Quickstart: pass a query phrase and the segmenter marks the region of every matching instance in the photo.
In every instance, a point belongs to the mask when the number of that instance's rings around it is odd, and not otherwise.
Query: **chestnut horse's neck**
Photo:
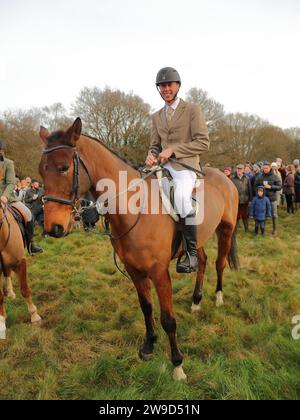
[[[85,163],[89,174],[89,178],[93,183],[91,190],[96,200],[101,194],[101,192],[97,191],[97,185],[99,181],[108,180],[112,181],[115,186],[115,193],[111,193],[111,197],[114,201],[115,196],[127,189],[130,182],[134,180],[139,180],[141,177],[140,173],[129,164],[124,161],[114,152],[104,145],[101,141],[82,135],[77,144],[77,148],[81,157]],[[136,215],[119,213],[119,207],[118,200],[116,200],[116,214],[108,214],[109,219],[113,228],[113,232],[117,234],[122,232],[133,224],[137,217]],[[83,193],[87,192],[90,188],[87,180],[87,185],[82,187]],[[134,193],[132,192],[128,192],[128,197]]]
[[[140,178],[140,173],[123,160],[114,152],[109,149],[105,144],[98,140],[82,135],[77,145],[79,153],[86,163],[90,178],[93,183],[92,187],[96,191],[98,180],[108,179],[113,180],[119,193],[119,176],[120,172],[126,172],[128,181],[128,183],[133,179]]]

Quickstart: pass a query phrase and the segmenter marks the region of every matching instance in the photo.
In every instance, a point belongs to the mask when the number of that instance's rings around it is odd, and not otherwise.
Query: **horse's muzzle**
[[[65,236],[64,229],[65,228],[61,225],[53,225],[51,231],[49,232],[47,232],[51,237],[60,238],[64,236]]]

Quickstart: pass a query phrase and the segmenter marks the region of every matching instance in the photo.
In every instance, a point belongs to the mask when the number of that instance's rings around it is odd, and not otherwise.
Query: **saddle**
[[[24,246],[25,248],[27,245],[27,243],[25,225],[26,223],[24,215],[21,212],[11,205],[8,205],[8,210],[14,218],[18,225],[22,235]]]

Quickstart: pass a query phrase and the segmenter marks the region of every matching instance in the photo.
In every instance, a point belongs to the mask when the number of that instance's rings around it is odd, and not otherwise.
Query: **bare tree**
[[[65,129],[70,126],[72,122],[72,118],[68,114],[66,108],[60,103],[55,103],[51,105],[43,107],[40,112],[40,123],[46,127],[47,127],[49,131],[54,131],[60,129]]]
[[[16,172],[19,177],[23,177],[30,176],[35,178],[39,178],[38,165],[40,159],[42,147],[41,143],[38,137],[38,129],[40,122],[40,110],[35,108],[27,111],[21,110],[4,112],[1,117],[0,132],[0,136],[5,144],[5,153],[8,158],[12,159],[15,163]]]
[[[213,135],[213,140],[211,150],[208,155],[209,158],[213,165],[222,166],[229,164],[234,164],[238,162],[252,161],[257,158],[258,146],[258,142],[261,140],[260,131],[263,127],[269,126],[268,122],[263,120],[257,116],[253,115],[237,113],[238,114],[228,114],[217,122]]]
[[[223,118],[225,114],[223,105],[214,99],[209,97],[208,92],[198,88],[194,87],[187,92],[186,99],[189,102],[200,105],[204,113],[207,125],[211,134],[215,130],[218,122]]]
[[[83,120],[85,131],[89,134],[103,140],[110,146],[118,148],[125,148],[129,146],[136,146],[140,143],[141,139],[149,136],[150,114],[150,106],[144,102],[141,98],[131,93],[127,94],[118,90],[111,90],[109,87],[102,90],[96,87],[92,88],[84,87],[72,107],[73,116],[80,116]]]

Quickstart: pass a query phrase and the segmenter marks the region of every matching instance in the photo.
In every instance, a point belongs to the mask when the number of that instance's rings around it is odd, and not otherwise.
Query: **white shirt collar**
[[[174,109],[174,111],[176,110],[180,102],[180,98],[175,99],[177,100],[171,105],[166,104],[168,103],[165,104],[166,108],[166,109],[170,108]]]

